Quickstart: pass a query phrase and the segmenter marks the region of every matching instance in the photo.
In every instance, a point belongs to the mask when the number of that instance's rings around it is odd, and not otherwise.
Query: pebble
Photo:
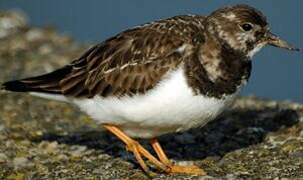
[[[39,39],[42,39],[43,38],[43,34],[41,30],[37,29],[33,29],[29,31],[26,33],[26,36],[27,40],[31,41],[35,41]]]
[[[54,153],[58,151],[58,143],[55,141],[50,143],[46,146],[46,151],[49,153]]]
[[[4,130],[6,128],[2,125],[0,125],[0,132]]]
[[[61,154],[57,156],[57,159],[60,161],[64,161],[68,160],[68,156],[64,154]]]
[[[7,161],[8,159],[8,158],[4,153],[0,153],[0,163],[3,163]]]
[[[12,12],[10,13],[8,13],[5,15],[2,14],[0,17],[0,38],[3,38],[11,34],[17,30],[18,28],[23,27],[26,23],[26,19],[22,12]]]
[[[194,165],[194,162],[190,161],[178,161],[175,163],[181,166],[189,166]]]
[[[100,154],[99,156],[98,154],[98,159],[107,160],[112,159],[112,157],[110,155],[106,154]]]
[[[41,149],[43,149],[45,153],[52,154],[56,153],[58,150],[58,143],[56,141],[52,142],[42,141],[39,145],[38,147]]]
[[[32,143],[28,140],[22,140],[20,143],[20,145],[26,146],[30,146],[31,144]]]
[[[104,171],[104,169],[98,168],[99,169],[94,169],[92,173],[95,174],[102,174]]]
[[[214,180],[215,178],[211,176],[205,175],[207,176],[199,177],[199,180]]]
[[[16,169],[22,168],[29,167],[33,166],[33,162],[32,164],[28,159],[29,158],[23,157],[17,157],[13,159],[13,164]]]
[[[226,177],[227,180],[232,180],[236,179],[236,176],[233,174],[227,174]]]
[[[76,157],[81,157],[84,153],[86,150],[87,149],[86,146],[72,146],[72,149],[71,156]]]

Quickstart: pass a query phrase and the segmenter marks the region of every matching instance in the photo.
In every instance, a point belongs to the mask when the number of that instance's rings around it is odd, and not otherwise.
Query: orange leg
[[[183,166],[173,165],[172,163],[167,157],[162,148],[160,144],[156,138],[155,138],[151,140],[151,144],[160,160],[160,161],[168,167],[169,167],[169,173],[181,173],[185,174],[202,175],[206,175],[206,174],[203,170],[198,167],[193,165],[189,166]]]
[[[126,145],[127,150],[131,151],[133,152],[135,157],[144,171],[148,173],[149,171],[148,167],[147,166],[143,160],[142,156],[143,156],[149,160],[158,168],[163,171],[168,172],[168,168],[165,165],[152,155],[136,141],[127,136],[125,133],[115,126],[106,124],[106,125],[103,126],[112,133],[116,135],[119,139],[123,141]]]

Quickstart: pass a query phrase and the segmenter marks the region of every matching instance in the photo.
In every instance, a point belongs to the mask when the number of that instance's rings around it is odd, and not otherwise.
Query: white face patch
[[[261,43],[259,44],[253,49],[248,53],[248,56],[250,59],[259,51],[265,46],[265,43]]]

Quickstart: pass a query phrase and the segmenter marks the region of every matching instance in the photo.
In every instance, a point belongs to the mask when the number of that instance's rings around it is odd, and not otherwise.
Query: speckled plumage
[[[71,97],[86,97],[91,98],[97,95],[101,95],[102,97],[132,95],[139,93],[144,93],[155,86],[167,72],[176,69],[181,63],[186,67],[196,66],[186,73],[189,77],[188,81],[194,92],[199,92],[204,95],[220,97],[224,94],[230,94],[236,91],[236,87],[240,85],[239,78],[248,78],[250,68],[245,61],[243,67],[247,69],[244,76],[243,72],[237,73],[237,71],[229,72],[224,72],[231,76],[238,75],[235,79],[216,80],[212,78],[213,74],[219,73],[225,70],[220,68],[235,68],[228,64],[232,62],[231,58],[238,59],[245,59],[246,57],[241,53],[234,52],[230,47],[225,44],[222,46],[217,39],[211,38],[209,34],[205,32],[204,21],[206,17],[190,15],[192,16],[179,16],[146,24],[123,32],[93,47],[72,63],[52,73],[38,77],[25,79],[21,81],[26,84],[31,91],[58,94],[62,94]],[[230,57],[221,57],[227,52],[221,53],[224,51],[229,51]],[[217,67],[209,66],[209,63],[213,63],[217,61]],[[226,91],[218,92],[216,86],[222,86],[218,89],[226,89]],[[210,53],[217,51],[219,51],[217,55],[212,57]],[[229,81],[224,85],[233,87],[223,87],[224,82]],[[226,77],[225,73],[220,75]],[[205,43],[206,39],[210,42]]]
[[[58,70],[41,76],[12,81],[3,84],[2,88],[6,90],[24,92],[46,98],[65,101],[76,105],[97,122],[124,142],[127,150],[132,152],[143,170],[148,173],[149,169],[143,158],[147,158],[156,168],[167,173],[182,173],[198,175],[206,175],[205,171],[196,166],[181,166],[173,164],[165,154],[156,137],[168,133],[184,131],[191,128],[202,126],[213,120],[231,104],[241,88],[247,81],[250,75],[251,67],[250,60],[255,53],[267,44],[291,50],[298,50],[270,32],[265,17],[257,10],[246,5],[237,5],[219,9],[208,16],[188,15],[174,17],[142,25],[125,31],[91,48],[79,58]],[[148,138],[158,157],[153,156],[133,138]]]
[[[74,103],[100,123],[113,124],[117,125],[130,135],[134,137],[149,138],[171,132],[181,131],[203,125],[216,117],[227,107],[243,85],[247,83],[251,70],[251,57],[266,44],[270,44],[294,50],[294,48],[270,34],[266,19],[260,11],[246,5],[237,5],[219,9],[208,16],[192,15],[182,15],[141,25],[122,32],[111,38],[91,48],[78,59],[56,71],[40,76],[4,83],[4,89],[15,91],[30,92],[43,97],[63,100]]]

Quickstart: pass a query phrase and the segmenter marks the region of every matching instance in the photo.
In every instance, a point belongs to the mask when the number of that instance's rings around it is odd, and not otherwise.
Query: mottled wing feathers
[[[100,95],[106,97],[112,95],[120,96],[125,95],[130,95],[138,93],[143,93],[155,86],[168,71],[176,68],[179,64],[190,56],[194,49],[194,43],[197,42],[196,34],[203,31],[202,21],[205,17],[197,16],[177,16],[172,18],[143,25],[123,32],[114,37],[109,39],[102,43],[91,48],[78,59],[72,62],[71,64],[51,73],[37,77],[29,78],[18,81],[18,86],[23,87],[22,91],[30,91],[60,94],[73,97],[92,97],[96,95]]]
[[[167,37],[167,34],[161,33],[151,30],[148,33],[138,29],[139,30],[128,31],[113,38],[93,48],[90,53],[88,53],[78,60],[73,62],[72,67],[72,71],[64,78],[60,81],[61,93],[69,96],[82,97],[80,96],[92,97],[97,94],[105,97],[111,95],[121,96],[126,94],[129,95],[139,93],[143,93],[156,85],[164,74],[178,65],[183,59],[184,52],[178,51],[178,48],[182,46],[185,42],[177,38]]]

